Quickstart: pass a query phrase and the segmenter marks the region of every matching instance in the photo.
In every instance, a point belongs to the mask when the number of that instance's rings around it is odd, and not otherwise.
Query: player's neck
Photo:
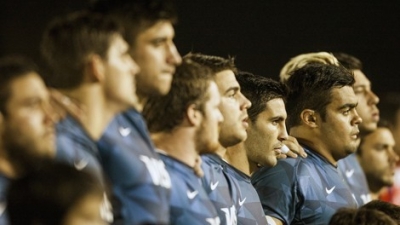
[[[71,90],[62,92],[75,101],[80,105],[83,110],[82,118],[74,118],[80,122],[91,138],[98,140],[101,136],[107,126],[115,115],[126,109],[119,104],[116,103],[109,100],[100,86],[86,86],[82,85],[81,87]]]
[[[142,112],[143,110],[143,108],[146,103],[148,99],[148,97],[143,95],[138,92],[137,91],[138,100],[138,104],[137,102],[136,108],[138,112]]]
[[[375,192],[370,191],[370,193],[371,201],[375,200],[379,200],[380,192],[381,191]]]
[[[310,150],[317,153],[324,158],[331,164],[336,167],[337,165],[337,161],[330,150],[328,148],[321,140],[321,139],[318,133],[316,133],[309,129],[305,129],[300,126],[296,127],[294,127],[290,129],[290,135],[296,138],[301,145],[304,145],[310,148],[309,150]]]
[[[231,165],[242,172],[250,176],[251,173],[249,160],[248,160],[245,147],[243,142],[231,147],[228,147],[224,158]]]
[[[381,195],[382,189],[385,188],[381,185],[379,185],[374,182],[368,182],[368,185],[371,197],[371,200],[375,200],[379,199],[380,193]],[[368,176],[367,179],[367,181],[370,181],[372,180],[368,180]]]
[[[225,158],[226,153],[227,149],[220,144],[218,148],[215,152],[215,154],[222,158]]]
[[[170,132],[166,132],[156,133],[151,134],[153,141],[157,148],[162,150],[166,152],[170,156],[177,159],[191,167],[194,167],[196,163],[196,160],[199,154],[196,150],[196,148],[192,132],[187,130],[189,128],[178,128]]]

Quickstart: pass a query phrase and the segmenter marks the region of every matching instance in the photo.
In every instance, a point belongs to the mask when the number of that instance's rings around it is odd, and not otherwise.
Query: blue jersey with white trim
[[[89,136],[81,125],[74,119],[70,116],[68,116],[56,124],[56,156],[55,160],[62,162],[75,167],[78,170],[83,170],[89,172],[95,176],[102,184],[104,179],[101,166],[99,162],[100,160],[99,152],[96,145],[95,141],[91,138]]]
[[[238,217],[238,224],[245,225],[264,225],[267,223],[261,204],[260,199],[257,192],[251,183],[250,177],[249,176],[230,165],[229,165],[224,168],[226,168],[226,172],[236,179],[239,185],[242,198],[239,203],[243,210],[240,210]]]
[[[0,224],[3,225],[7,225],[9,224],[6,207],[7,206],[6,201],[6,191],[10,182],[10,180],[2,174],[0,174]]]
[[[351,191],[355,198],[359,207],[371,201],[371,197],[369,192],[369,188],[367,182],[364,172],[359,163],[357,159],[356,153],[354,153],[338,161],[338,170],[341,175]]]
[[[155,151],[142,116],[136,110],[132,109],[116,116],[109,125],[103,135],[98,142],[98,146],[102,161],[101,162],[102,166],[107,178],[110,180],[114,197],[119,201],[120,205],[116,206],[115,221],[123,221],[124,224],[169,224],[169,202],[171,183],[169,175],[163,162]]]
[[[172,184],[170,202],[170,224],[179,225],[185,225],[189,223],[192,225],[219,224],[220,219],[219,218],[216,210],[201,184],[200,180],[194,173],[193,169],[180,161],[165,154],[161,154],[161,157],[165,164],[171,178]]]
[[[252,177],[252,182],[260,197],[263,208],[266,215],[279,219],[285,224],[308,224],[312,225],[321,224],[328,224],[332,215],[340,208],[345,207],[356,208],[357,205],[350,191],[335,167],[314,151],[311,151],[304,147],[308,157],[304,159],[300,157],[296,158],[290,158],[279,160],[276,166],[271,168],[262,168],[256,172]]]
[[[204,175],[201,180],[204,188],[210,199],[214,205],[221,220],[221,225],[226,225],[237,224],[237,217],[240,212],[241,208],[240,202],[242,202],[239,185],[236,180],[224,171],[227,164],[222,158],[215,154],[206,154],[202,156],[202,168]]]

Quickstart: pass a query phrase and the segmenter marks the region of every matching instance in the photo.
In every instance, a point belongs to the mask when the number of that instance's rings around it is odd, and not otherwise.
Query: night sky
[[[293,56],[307,52],[323,51],[336,52],[340,51],[350,53],[363,61],[365,74],[369,77],[373,84],[373,89],[378,92],[399,90],[400,78],[400,1],[368,1],[332,1],[310,0],[295,1],[279,0],[232,0],[228,1],[216,0],[178,0],[177,5],[179,20],[176,26],[176,44],[182,56],[190,51],[223,56],[235,56],[237,66],[241,69],[272,78],[277,78],[281,67]],[[40,59],[38,47],[43,30],[46,25],[54,16],[85,7],[88,3],[84,0],[66,0],[62,1],[48,0],[0,0],[0,56],[14,53],[23,54],[32,58],[40,64]]]

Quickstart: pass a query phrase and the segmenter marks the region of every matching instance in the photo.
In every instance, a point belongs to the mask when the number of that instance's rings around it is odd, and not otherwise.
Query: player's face
[[[174,29],[170,21],[162,20],[137,35],[136,41],[132,47],[130,52],[135,61],[137,62],[141,70],[137,78],[137,88],[139,96],[143,96],[143,97],[164,95],[168,93],[170,89],[173,76],[176,66],[180,64],[182,60],[180,54],[179,54],[173,41],[174,35]]]
[[[371,89],[371,84],[367,77],[359,70],[354,70],[355,84],[354,82],[353,88],[358,100],[357,112],[363,121],[360,125],[361,132],[368,132],[372,131],[376,129],[379,118],[379,111],[377,106],[379,99]]]
[[[104,64],[105,66],[105,80],[104,85],[107,95],[110,99],[110,101],[119,107],[124,108],[131,106],[137,103],[137,97],[135,91],[135,75],[139,72],[139,68],[130,56],[128,51],[129,47],[127,43],[123,40],[121,36],[117,35],[112,41],[110,47],[108,51],[108,55],[107,59]]]
[[[359,144],[359,131],[358,126],[362,121],[355,108],[357,104],[357,99],[352,88],[348,86],[340,88],[334,88],[331,92],[331,102],[326,107],[326,116],[324,121],[319,117],[319,122],[318,124],[321,140],[327,150],[336,161],[347,156],[347,155],[355,152]]]
[[[396,144],[394,150],[395,148],[396,154],[400,156],[400,110],[397,110],[396,115],[395,113],[396,118],[396,122],[391,128],[392,133]]]
[[[258,164],[271,167],[276,165],[277,161],[275,151],[281,149],[283,140],[287,139],[288,136],[285,123],[287,116],[284,103],[280,97],[269,101],[266,105],[266,109],[258,115],[257,119],[254,123],[250,121],[248,131],[248,136],[245,142],[247,153],[249,160]]]
[[[49,102],[49,95],[44,83],[37,73],[32,72],[11,81],[10,86],[10,96],[6,105],[6,114],[2,115],[1,124],[2,135],[6,143],[6,147],[10,150],[9,155],[15,157],[37,156],[40,157],[53,157],[55,153],[55,131],[54,124],[55,116]],[[24,150],[30,152],[15,152],[14,149]],[[17,157],[12,160],[18,160]]]
[[[224,120],[221,125],[221,128],[219,137],[219,141],[223,147],[227,147],[235,145],[243,141],[247,138],[248,118],[247,109],[251,106],[251,102],[240,92],[240,88],[239,84],[236,79],[234,73],[230,70],[226,70],[220,72],[216,74],[216,82],[218,86],[219,91],[221,95],[221,99],[220,110],[224,118]]]
[[[223,120],[223,117],[219,109],[219,104],[220,106],[221,99],[218,88],[215,82],[211,82],[208,92],[209,97],[208,101],[204,105],[204,116],[201,124],[197,131],[196,138],[197,138],[196,142],[197,148],[200,154],[209,153],[213,153],[218,149],[219,145],[219,139],[218,141],[219,133],[219,129],[220,125]]]
[[[97,195],[92,194],[87,196],[86,196],[72,207],[67,214],[64,219],[63,225],[104,225],[109,224],[102,220],[100,210],[102,202],[102,197]]]
[[[380,188],[385,186],[389,186],[393,185],[394,179],[394,175],[396,163],[399,159],[393,148],[394,148],[395,142],[392,134],[389,129],[381,127],[363,137],[363,140],[358,155],[359,162],[363,169],[369,183],[375,186]]]

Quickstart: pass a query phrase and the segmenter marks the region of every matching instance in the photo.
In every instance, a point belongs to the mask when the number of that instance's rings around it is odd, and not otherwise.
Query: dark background
[[[380,93],[386,91],[397,91],[400,80],[399,68],[400,64],[400,1],[337,1],[305,0],[299,1],[277,0],[232,0],[228,1],[216,0],[178,0],[177,5],[179,21],[176,27],[176,44],[182,56],[190,51],[223,56],[235,56],[237,65],[241,69],[265,76],[277,78],[281,68],[291,57],[305,52],[326,51],[334,52],[339,51],[350,53],[362,60],[364,64],[364,72],[372,81],[374,90]],[[50,19],[57,15],[85,7],[89,0],[0,0],[0,55],[15,53],[23,54],[33,58],[40,64],[38,47],[43,29]]]

